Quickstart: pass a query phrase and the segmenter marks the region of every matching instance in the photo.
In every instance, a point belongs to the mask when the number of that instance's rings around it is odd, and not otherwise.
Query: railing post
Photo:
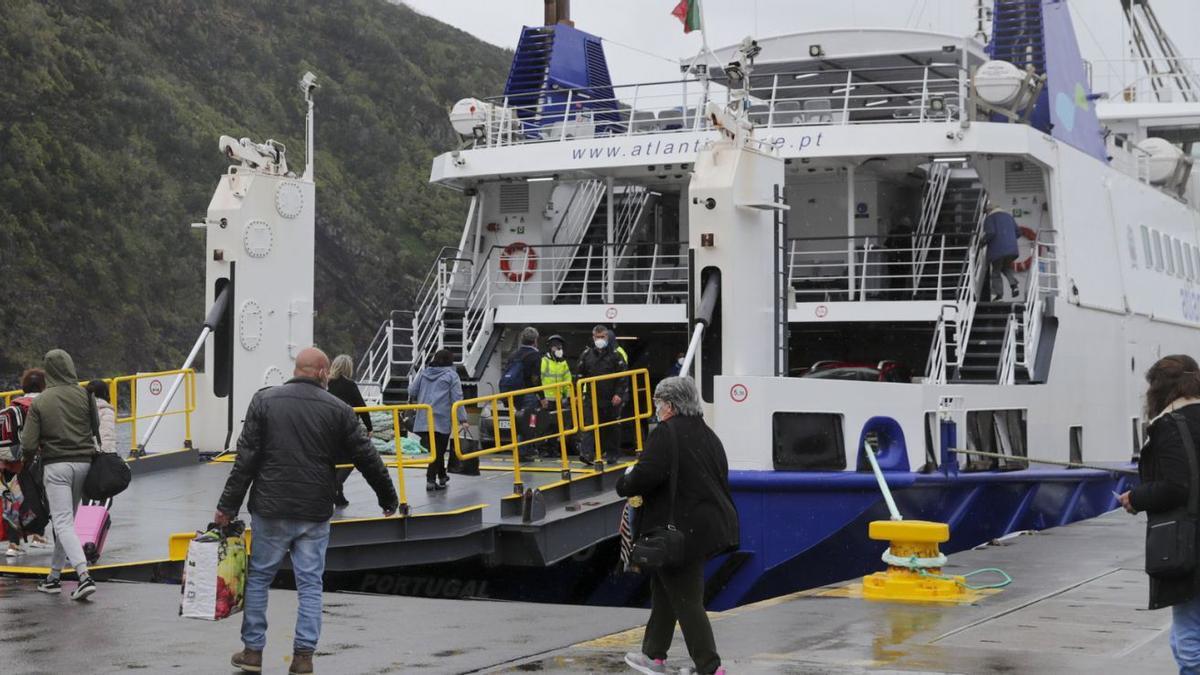
[[[565,140],[568,121],[571,115],[571,108],[573,89],[569,89],[565,105],[560,133],[559,141],[561,142]]]
[[[849,123],[849,103],[853,71],[848,68],[843,101],[843,117],[842,124],[845,125]],[[851,212],[853,212],[853,204],[851,204]]]
[[[776,100],[777,96],[778,79],[779,75],[774,73],[770,99],[768,107],[768,114],[767,129],[769,130],[773,128],[773,120]]]
[[[634,84],[634,93],[630,107],[627,128],[627,136],[632,134],[634,126],[634,118],[640,90],[640,84]]]
[[[615,251],[612,245],[614,241],[615,227],[614,217],[615,205],[615,196],[614,179],[611,175],[606,178],[607,184],[606,234],[605,259],[606,301],[609,305],[614,303],[615,287]]]
[[[921,108],[919,118],[919,122],[925,122],[926,111],[928,100],[928,68],[927,66],[923,68],[921,100]]]

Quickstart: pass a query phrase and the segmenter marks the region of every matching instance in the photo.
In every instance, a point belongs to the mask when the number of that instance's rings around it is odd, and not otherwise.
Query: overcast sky
[[[746,35],[761,37],[836,27],[916,27],[960,35],[973,34],[975,0],[722,0],[705,0],[703,7],[711,47],[730,45]],[[605,50],[615,84],[679,78],[677,58],[694,56],[702,43],[698,31],[686,36],[679,21],[669,13],[678,0],[574,0],[571,13],[577,27],[606,39]],[[490,43],[515,49],[522,25],[540,25],[543,20],[543,0],[401,0],[418,11],[458,27]],[[1117,59],[1128,53],[1127,36],[1119,0],[1072,0],[1071,5],[1081,50],[1086,60]],[[1200,0],[1153,0],[1154,9],[1184,56],[1200,58]],[[500,92],[470,92],[471,96],[492,95]],[[650,56],[632,48],[657,55]]]

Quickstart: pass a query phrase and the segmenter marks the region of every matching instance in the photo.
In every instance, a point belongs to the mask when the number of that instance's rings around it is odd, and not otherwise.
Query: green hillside
[[[361,353],[388,309],[405,307],[440,246],[456,244],[466,209],[461,195],[427,185],[430,160],[456,143],[445,114],[460,97],[500,92],[511,54],[439,22],[383,0],[5,0],[0,3],[0,315],[0,383],[11,382],[21,367],[36,363],[49,347],[62,347],[74,354],[83,376],[176,366],[192,343],[203,315],[202,235],[188,225],[202,219],[217,179],[228,163],[216,147],[220,134],[286,143],[292,166],[303,167],[303,103],[295,82],[308,69],[317,74],[317,341],[330,350]]]

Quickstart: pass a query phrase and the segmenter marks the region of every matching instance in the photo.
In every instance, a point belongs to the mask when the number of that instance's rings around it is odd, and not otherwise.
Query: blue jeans
[[[1173,618],[1170,637],[1170,643],[1173,654],[1182,675],[1200,675],[1200,595],[1185,602],[1171,606]]]
[[[266,642],[268,590],[286,554],[290,552],[299,603],[295,632],[294,651],[314,652],[318,642],[321,628],[323,576],[331,523],[269,518],[253,516],[250,560],[245,589],[245,596],[241,634],[243,644],[247,649],[262,651]]]

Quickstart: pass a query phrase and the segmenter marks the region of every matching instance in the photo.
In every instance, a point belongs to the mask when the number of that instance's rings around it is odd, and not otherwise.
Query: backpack
[[[504,393],[525,388],[527,377],[525,371],[525,357],[527,353],[527,346],[522,346],[512,355],[505,367],[498,385],[499,392]]]
[[[19,432],[23,426],[24,418],[23,408],[15,405],[0,409],[0,461],[14,462],[21,460],[21,449],[19,439]]]

